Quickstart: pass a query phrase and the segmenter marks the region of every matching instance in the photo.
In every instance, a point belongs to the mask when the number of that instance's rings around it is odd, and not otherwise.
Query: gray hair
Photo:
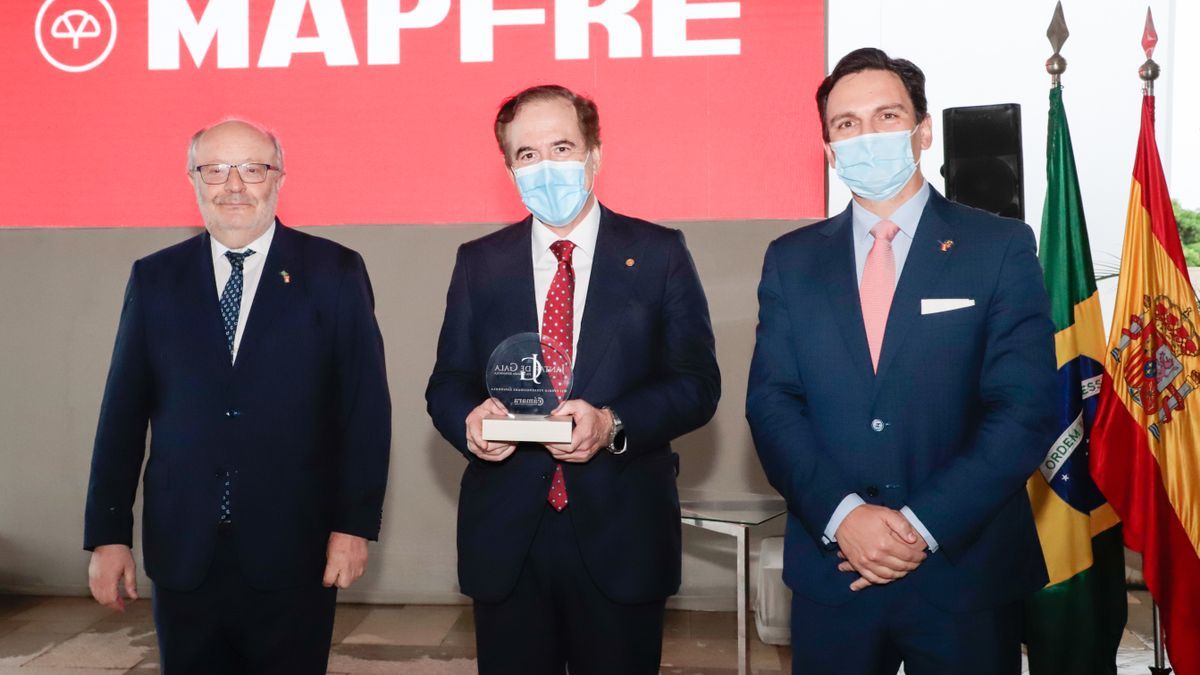
[[[199,130],[193,134],[190,140],[187,157],[187,169],[189,173],[195,169],[195,153],[200,138],[208,131],[214,127],[229,122],[238,122],[252,127],[269,138],[273,145],[278,167],[281,172],[284,168],[284,152],[280,142],[275,134],[261,125],[241,118],[233,117],[227,117],[215,123]]]

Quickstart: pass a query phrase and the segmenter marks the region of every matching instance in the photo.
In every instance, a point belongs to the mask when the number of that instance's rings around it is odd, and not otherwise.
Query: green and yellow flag
[[[1089,444],[1102,380],[1106,344],[1072,146],[1059,85],[1051,89],[1047,149],[1047,189],[1042,221],[1039,255],[1054,319],[1060,397],[1058,401],[1059,435],[1027,487],[1051,581],[1026,603],[1026,641],[1031,675],[1094,675],[1117,672],[1115,658],[1127,615],[1122,537],[1118,519],[1099,491],[1089,471]]]

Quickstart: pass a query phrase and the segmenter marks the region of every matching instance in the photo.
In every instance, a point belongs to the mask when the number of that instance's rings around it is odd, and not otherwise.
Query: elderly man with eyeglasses
[[[285,176],[282,148],[273,134],[241,120],[228,120],[195,134],[188,151],[188,170],[205,227],[204,233],[135,262],[128,282],[96,436],[85,514],[84,547],[92,552],[88,580],[96,600],[119,611],[138,596],[132,551],[133,505],[146,452],[147,425],[152,433],[143,478],[143,558],[153,585],[153,610],[164,673],[325,673],[338,591],[361,576],[367,564],[367,543],[379,534],[390,446],[390,408],[381,335],[374,315],[372,290],[361,255],[338,244],[285,227],[274,215]]]

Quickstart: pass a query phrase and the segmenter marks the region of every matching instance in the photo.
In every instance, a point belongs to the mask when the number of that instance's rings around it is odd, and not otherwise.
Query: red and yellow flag
[[[1154,126],[1154,97],[1147,94],[1144,98],[1116,303],[1105,360],[1101,394],[1091,442],[1091,470],[1096,483],[1123,521],[1126,546],[1143,553],[1145,582],[1162,611],[1165,643],[1171,663],[1179,675],[1200,675],[1200,393],[1200,338],[1195,294],[1191,285],[1157,147]]]

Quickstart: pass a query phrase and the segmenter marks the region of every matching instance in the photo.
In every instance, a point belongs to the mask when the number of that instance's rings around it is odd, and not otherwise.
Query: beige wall
[[[81,550],[83,506],[94,430],[124,286],[132,260],[195,234],[189,229],[118,229],[62,230],[0,230],[0,372],[3,376],[0,427],[0,591],[61,594],[86,594],[87,554]],[[454,538],[455,506],[463,459],[436,434],[424,411],[423,389],[431,367],[456,245],[496,229],[491,226],[445,227],[345,227],[309,229],[363,253],[376,291],[377,313],[385,340],[394,413],[391,475],[380,543],[372,546],[370,571],[342,599],[377,602],[461,602],[456,583]],[[756,221],[682,224],[710,301],[724,385],[721,406],[711,424],[675,443],[682,457],[681,486],[770,493],[754,453],[743,414],[746,373],[752,348],[757,307],[755,291],[766,243],[797,223]],[[732,608],[734,600],[732,539],[685,527],[684,586],[675,605],[700,608]],[[780,522],[759,529],[772,535],[782,532]]]

